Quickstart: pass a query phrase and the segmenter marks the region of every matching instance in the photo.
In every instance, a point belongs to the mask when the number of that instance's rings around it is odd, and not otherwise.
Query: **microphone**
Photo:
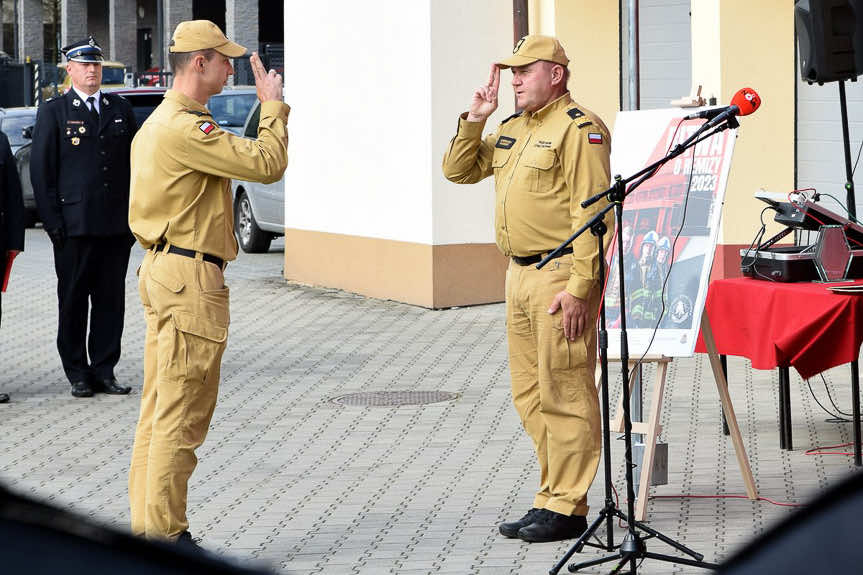
[[[761,106],[761,100],[757,93],[750,88],[742,88],[732,98],[731,105],[724,107],[705,110],[685,116],[683,120],[698,119],[708,119],[701,129],[708,129],[717,125],[731,117],[748,115],[756,111]]]

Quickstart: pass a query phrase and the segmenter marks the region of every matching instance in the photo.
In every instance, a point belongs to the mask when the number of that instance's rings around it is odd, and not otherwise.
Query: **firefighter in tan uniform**
[[[497,247],[511,259],[506,278],[506,313],[513,400],[524,427],[534,443],[540,467],[540,486],[530,511],[519,520],[499,525],[501,534],[531,542],[555,541],[580,536],[586,528],[586,495],[596,473],[600,454],[600,413],[594,381],[596,346],[596,319],[601,295],[596,238],[589,233],[582,234],[565,253],[538,271],[534,265],[606,205],[603,200],[584,210],[579,202],[606,189],[609,182],[609,134],[601,119],[573,101],[567,89],[568,59],[560,43],[552,37],[532,35],[520,39],[512,56],[492,66],[489,82],[474,93],[469,111],[460,117],[458,130],[443,160],[443,173],[453,183],[474,183],[494,174],[495,180],[495,231]],[[482,138],[486,119],[496,110],[501,68],[511,68],[519,113],[505,120],[492,135]]]
[[[257,140],[246,139],[219,129],[205,105],[209,97],[220,92],[233,70],[229,59],[245,55],[246,49],[228,40],[214,23],[202,20],[179,23],[170,46],[170,62],[175,74],[173,88],[142,126],[132,143],[129,224],[139,243],[147,250],[139,271],[139,289],[147,324],[144,358],[144,384],[129,479],[132,532],[136,534],[194,544],[189,533],[186,512],[187,483],[196,465],[195,449],[203,443],[215,406],[219,382],[221,357],[226,344],[229,321],[229,295],[223,276],[224,265],[237,256],[230,177],[267,183],[278,182],[287,166],[287,121],[289,108],[282,100],[282,78],[273,71],[267,73],[256,53],[250,57],[261,107]]]

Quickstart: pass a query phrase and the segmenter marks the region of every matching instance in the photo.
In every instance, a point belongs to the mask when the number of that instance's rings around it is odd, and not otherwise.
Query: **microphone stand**
[[[600,548],[611,551],[619,547],[619,553],[567,566],[571,573],[583,568],[618,560],[618,565],[611,573],[618,573],[626,563],[630,564],[630,574],[637,574],[637,560],[646,558],[709,569],[717,569],[719,565],[703,561],[702,555],[635,519],[635,498],[632,457],[632,425],[629,396],[629,356],[625,312],[625,287],[624,282],[622,228],[624,198],[651,177],[666,163],[702,141],[729,128],[734,129],[740,125],[732,115],[724,122],[706,131],[707,122],[687,139],[676,146],[664,157],[624,180],[618,174],[610,188],[582,202],[582,208],[586,208],[605,196],[610,203],[536,265],[539,270],[588,229],[597,237],[599,252],[599,276],[602,282],[605,278],[604,234],[608,230],[604,223],[604,215],[614,208],[617,225],[615,230],[618,251],[619,299],[621,330],[621,353],[624,433],[627,493],[627,514],[620,511],[612,497],[608,379],[608,340],[604,295],[599,309],[600,326],[598,337],[601,372],[604,464],[605,482],[605,504],[594,521],[550,571],[549,575],[556,575],[573,554],[582,551],[585,545],[599,546],[588,542],[604,520],[607,524],[607,544]],[[654,537],[694,558],[689,559],[648,552],[643,541]],[[619,546],[613,544],[613,517],[626,521],[627,533]],[[637,530],[647,532],[647,537],[641,536]],[[627,184],[634,181],[627,190]]]

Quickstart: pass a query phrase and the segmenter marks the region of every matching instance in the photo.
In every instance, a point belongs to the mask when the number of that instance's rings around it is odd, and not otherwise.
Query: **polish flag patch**
[[[588,133],[588,140],[590,144],[602,144],[603,140],[603,137],[601,133]]]
[[[215,129],[215,125],[209,122],[203,122],[203,123],[199,125],[199,128],[203,133],[208,134],[214,130]]]

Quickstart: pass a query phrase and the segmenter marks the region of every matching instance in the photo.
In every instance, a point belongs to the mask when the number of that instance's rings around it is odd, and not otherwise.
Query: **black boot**
[[[587,529],[586,517],[575,515],[569,516],[550,511],[546,511],[534,522],[518,530],[518,538],[528,542],[550,542],[576,538],[582,535]]]
[[[499,530],[502,535],[509,538],[514,538],[518,537],[518,533],[521,528],[527,526],[536,521],[538,515],[542,514],[544,510],[536,508],[531,508],[522,518],[512,522],[507,522],[499,524]]]

